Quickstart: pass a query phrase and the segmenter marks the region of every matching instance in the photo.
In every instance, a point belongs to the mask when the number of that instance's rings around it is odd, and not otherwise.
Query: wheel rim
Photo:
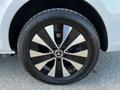
[[[53,24],[55,25],[50,25],[45,27],[37,32],[33,37],[31,41],[29,52],[30,54],[31,62],[33,65],[38,71],[46,76],[57,78],[64,78],[69,77],[78,72],[83,68],[88,59],[89,55],[89,47],[88,42],[86,38],[83,33],[76,29],[72,26],[71,26],[64,24]]]

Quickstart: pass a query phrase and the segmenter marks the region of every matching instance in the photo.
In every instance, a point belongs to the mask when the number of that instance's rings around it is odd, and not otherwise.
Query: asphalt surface
[[[120,52],[108,53],[104,53],[102,51],[97,64],[93,71],[84,79],[76,83],[68,85],[61,86],[57,85],[49,85],[38,81],[31,77],[24,69],[20,63],[17,57],[18,56],[6,57],[7,58],[0,57],[0,90],[120,90]]]

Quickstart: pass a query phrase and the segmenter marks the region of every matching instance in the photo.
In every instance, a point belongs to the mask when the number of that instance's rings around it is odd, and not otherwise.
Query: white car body
[[[94,7],[94,8],[99,14],[103,20],[104,23],[107,31],[108,37],[108,47],[107,52],[112,51],[116,51],[120,50],[120,38],[119,40],[120,34],[120,29],[119,31],[120,27],[120,0],[114,0],[116,1],[112,0],[84,0],[87,2],[92,6]],[[11,54],[15,52],[10,48],[9,37],[9,31],[10,25],[12,21],[12,20],[17,12],[25,3],[29,2],[29,0],[1,0],[0,5],[0,54]]]

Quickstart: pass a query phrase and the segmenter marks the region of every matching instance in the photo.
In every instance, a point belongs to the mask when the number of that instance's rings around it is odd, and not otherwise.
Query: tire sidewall
[[[92,69],[96,63],[99,53],[100,46],[99,41],[99,39],[95,29],[93,25],[83,16],[82,15],[75,12],[71,10],[65,9],[52,9],[48,10],[41,12],[40,13],[33,17],[26,23],[21,32],[18,41],[18,56],[25,68],[31,75],[37,79],[48,83],[55,84],[66,84],[75,82],[85,77]],[[85,30],[84,32],[88,35],[87,37],[91,42],[92,46],[90,58],[89,62],[87,63],[85,68],[72,77],[68,77],[68,78],[62,80],[58,79],[59,80],[50,77],[46,77],[45,75],[39,73],[37,69],[35,69],[30,61],[30,57],[28,52],[29,48],[30,47],[28,47],[31,41],[31,40],[36,33],[38,31],[33,31],[34,28],[39,25],[44,27],[45,21],[52,19],[53,18],[59,18],[69,20],[76,23],[76,24],[81,25],[85,28]],[[49,25],[49,22],[48,23]]]

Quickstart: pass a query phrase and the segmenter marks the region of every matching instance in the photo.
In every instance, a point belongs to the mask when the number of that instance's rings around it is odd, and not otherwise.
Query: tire
[[[98,58],[100,47],[99,39],[95,29],[93,25],[90,22],[90,21],[80,14],[74,11],[66,9],[58,8],[52,8],[54,9],[49,9],[39,13],[30,19],[24,26],[19,36],[17,50],[18,48],[18,56],[27,71],[35,78],[41,81],[51,84],[69,84],[80,80],[87,76],[90,71],[92,70],[96,63]]]

